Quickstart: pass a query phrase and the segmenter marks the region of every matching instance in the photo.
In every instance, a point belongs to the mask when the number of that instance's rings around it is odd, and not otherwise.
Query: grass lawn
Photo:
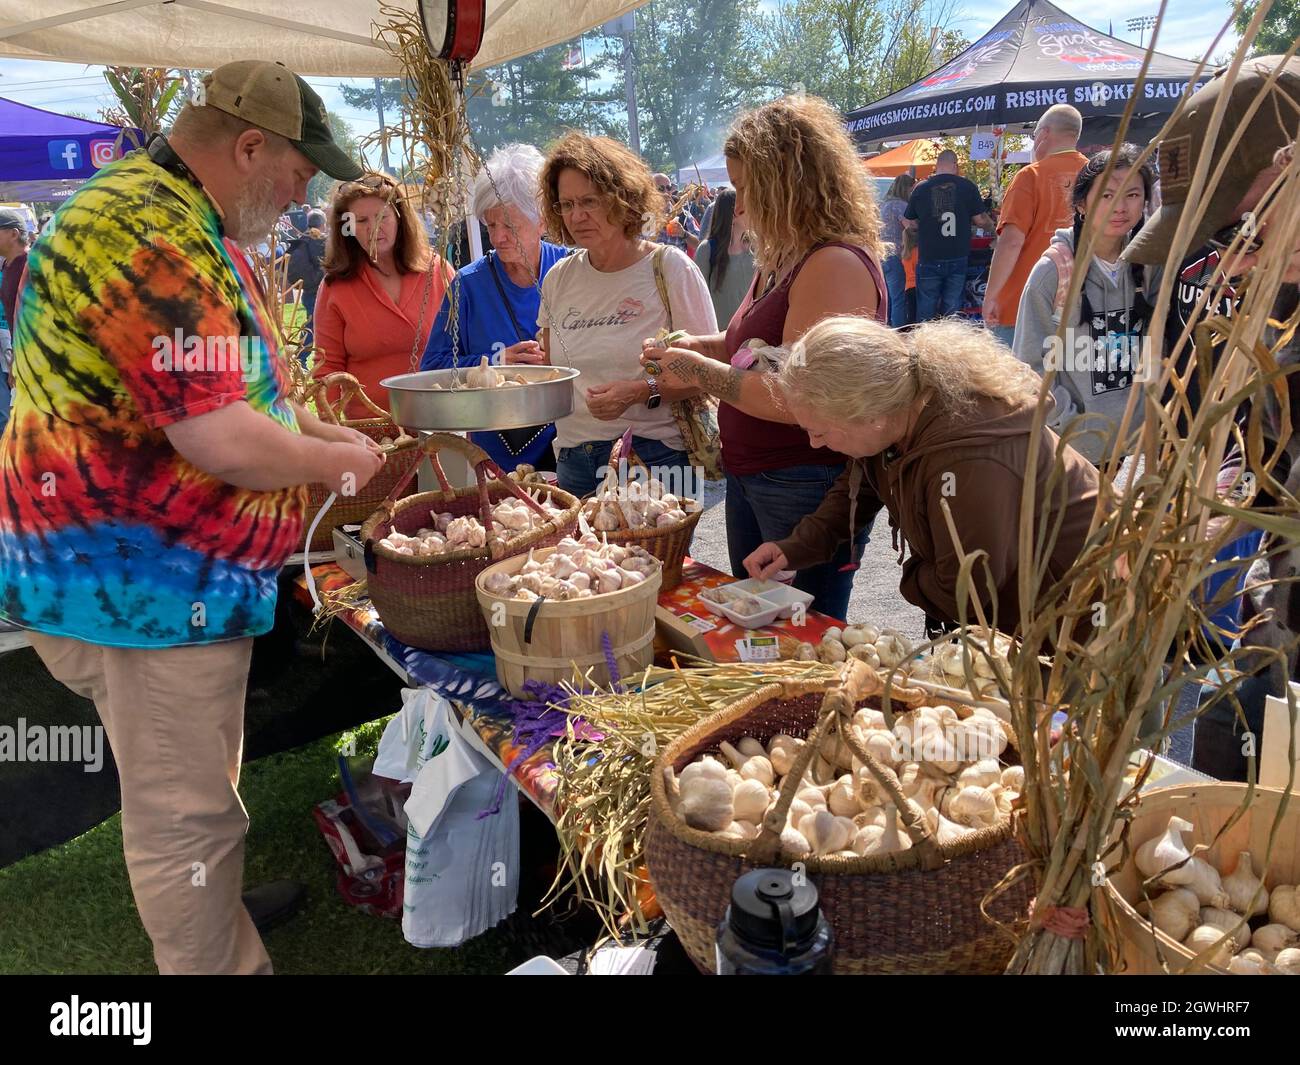
[[[521,886],[521,912],[456,950],[418,950],[403,941],[399,922],[365,915],[344,905],[334,888],[336,865],[311,816],[313,805],[337,792],[336,749],[348,736],[354,737],[358,753],[375,749],[384,722],[376,722],[245,764],[240,789],[252,822],[247,839],[245,882],[251,884],[287,877],[307,884],[309,898],[302,913],[264,937],[276,972],[312,974],[498,974],[538,953],[560,954],[595,939],[585,919],[563,928],[554,916],[529,917],[537,891]],[[151,946],[136,914],[123,859],[119,814],[67,843],[0,870],[0,974],[154,974]],[[554,848],[554,835],[546,836],[544,824],[524,822],[525,847]]]

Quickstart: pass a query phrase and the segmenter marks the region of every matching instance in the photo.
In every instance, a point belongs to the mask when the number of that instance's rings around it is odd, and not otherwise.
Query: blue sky
[[[98,68],[75,64],[0,59],[0,96],[57,112],[75,111],[96,119],[99,110],[113,101]],[[1195,60],[1205,52],[1229,15],[1227,0],[1169,0],[1166,25],[1158,43],[1159,51]],[[1125,20],[1136,15],[1156,14],[1159,0],[1077,0],[1056,0],[1059,6],[1082,21],[1105,32],[1112,24],[1114,35],[1126,40],[1138,40],[1124,28]],[[1011,0],[956,0],[963,14],[954,25],[973,41],[997,21],[1010,7]],[[342,79],[308,78],[330,108],[348,121],[358,137],[374,132],[377,122],[373,112],[362,112],[346,107],[337,86]],[[1229,36],[1216,48],[1215,55],[1225,55],[1236,40]]]

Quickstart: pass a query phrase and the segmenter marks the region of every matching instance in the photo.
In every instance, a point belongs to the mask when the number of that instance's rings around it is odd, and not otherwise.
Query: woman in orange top
[[[424,229],[394,179],[382,174],[368,174],[356,181],[341,184],[333,197],[324,263],[325,279],[319,290],[315,310],[316,378],[342,370],[358,378],[367,395],[378,405],[387,409],[389,396],[379,383],[385,378],[412,370],[412,350],[418,359],[425,347],[453,272],[430,247]],[[367,417],[366,409],[355,400],[345,413],[351,418]]]

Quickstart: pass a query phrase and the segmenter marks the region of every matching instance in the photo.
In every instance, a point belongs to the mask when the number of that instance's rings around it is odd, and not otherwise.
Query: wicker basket
[[[515,697],[525,698],[524,683],[530,679],[553,685],[565,681],[582,683],[588,674],[594,684],[607,688],[611,681],[602,638],[607,633],[620,678],[628,681],[650,664],[654,654],[655,613],[660,585],[659,572],[638,584],[612,592],[566,601],[521,600],[493,595],[485,590],[485,582],[493,572],[516,573],[526,560],[518,555],[487,568],[477,578],[478,599],[490,632],[498,679]],[[535,560],[543,561],[554,549],[534,552]]]
[[[1220,871],[1233,872],[1240,852],[1248,849],[1259,863],[1268,852],[1269,837],[1284,793],[1283,789],[1257,787],[1247,811],[1215,841],[1220,830],[1240,811],[1249,789],[1238,782],[1170,786],[1143,793],[1128,830],[1127,853],[1123,868],[1107,880],[1101,918],[1115,933],[1120,945],[1125,974],[1178,974],[1188,967],[1194,956],[1193,952],[1153,926],[1134,908],[1141,899],[1141,876],[1130,857],[1142,843],[1163,833],[1170,816],[1176,815],[1192,823],[1195,829],[1182,837],[1189,843],[1208,847],[1198,855]],[[1268,889],[1300,883],[1300,811],[1293,795],[1272,847],[1268,870],[1255,869]],[[1201,972],[1222,973],[1223,969],[1207,964]],[[1267,918],[1259,918],[1253,924],[1267,923]]]
[[[317,529],[309,545],[310,552],[334,552],[333,529],[338,525],[364,523],[390,494],[393,488],[422,458],[416,439],[408,436],[392,421],[391,416],[367,397],[356,378],[346,373],[334,373],[313,383],[312,390],[318,412],[322,419],[356,429],[378,443],[387,438],[394,444],[384,465],[364,488],[354,496],[338,496]],[[329,492],[322,484],[310,484],[308,488],[308,499],[303,529],[309,528],[313,519],[328,498]],[[354,397],[375,413],[376,417],[350,420],[345,417],[347,406]],[[337,401],[332,404],[328,397],[329,389],[336,386],[340,389]],[[416,490],[412,483],[406,491],[408,495]]]
[[[508,541],[489,540],[489,547],[466,549],[433,557],[415,557],[399,554],[380,542],[392,530],[411,535],[430,522],[430,510],[477,516],[490,530],[489,507],[508,496],[527,499],[523,489],[507,479],[481,448],[454,434],[436,433],[426,436],[418,453],[428,455],[442,489],[399,500],[390,496],[364,524],[361,535],[364,546],[369,597],[389,633],[410,646],[433,651],[456,652],[486,651],[490,646],[490,635],[476,597],[475,578],[492,563],[535,547],[552,546],[575,528],[580,503],[575,497],[556,488],[545,489],[552,501],[565,506],[564,514]],[[456,489],[450,486],[436,455],[444,447],[462,452],[475,470],[478,486]]]
[[[1026,916],[1031,888],[1024,879],[984,902],[1012,868],[1027,859],[1006,817],[995,827],[971,833],[958,843],[939,847],[913,804],[912,847],[902,852],[860,858],[808,857],[801,860],[819,892],[821,906],[836,935],[835,973],[842,974],[1002,973],[1015,942],[981,912],[986,904],[990,918],[1007,925]],[[669,921],[698,968],[715,971],[715,932],[727,909],[733,882],[747,870],[791,863],[781,856],[774,827],[783,824],[795,787],[787,786],[757,841],[732,841],[688,827],[671,809],[663,774],[668,765],[678,772],[699,755],[748,734],[764,742],[777,733],[811,737],[789,775],[798,781],[810,762],[831,715],[826,704],[839,700],[838,712],[850,715],[858,705],[881,707],[879,677],[862,662],[848,665],[843,689],[819,681],[771,684],[699,723],[663,751],[651,779],[652,809],[645,846],[650,878]],[[855,754],[880,774],[880,782],[903,803],[896,778],[867,755]],[[918,705],[927,697],[912,689],[891,692],[893,704]]]
[[[688,517],[674,525],[654,528],[634,529],[629,526],[621,507],[615,507],[619,522],[619,529],[599,532],[609,543],[642,548],[663,563],[661,591],[669,591],[681,584],[684,561],[704,508],[698,501],[683,497],[681,501]],[[605,485],[617,484],[615,473],[623,451],[627,451],[629,464],[648,469],[630,448],[630,430],[622,439],[614,444],[608,464],[610,471]],[[603,486],[596,493],[583,499],[584,505],[597,498],[607,486]]]

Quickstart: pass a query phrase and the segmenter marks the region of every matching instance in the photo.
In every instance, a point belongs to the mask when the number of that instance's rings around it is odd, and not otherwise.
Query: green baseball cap
[[[355,180],[363,174],[361,166],[344,152],[334,140],[324,103],[307,82],[280,63],[252,60],[225,63],[203,78],[203,103],[288,139],[301,153],[329,176],[339,180]]]
[[[1240,221],[1235,210],[1257,175],[1272,164],[1277,149],[1293,142],[1300,108],[1300,57],[1285,62],[1281,56],[1263,56],[1244,61],[1235,81],[1229,82],[1224,68],[1190,98],[1181,117],[1159,144],[1158,158],[1162,204],[1124,251],[1124,258],[1137,263],[1163,265],[1175,236],[1190,191],[1191,179],[1205,151],[1211,152],[1210,172],[1217,166],[1239,128],[1247,127],[1234,147],[1199,225],[1195,228],[1188,250],[1202,247],[1212,235]],[[1217,138],[1211,142],[1208,129],[1217,102],[1225,92],[1229,95]],[[1279,71],[1268,96],[1248,118],[1248,111],[1275,71]]]

